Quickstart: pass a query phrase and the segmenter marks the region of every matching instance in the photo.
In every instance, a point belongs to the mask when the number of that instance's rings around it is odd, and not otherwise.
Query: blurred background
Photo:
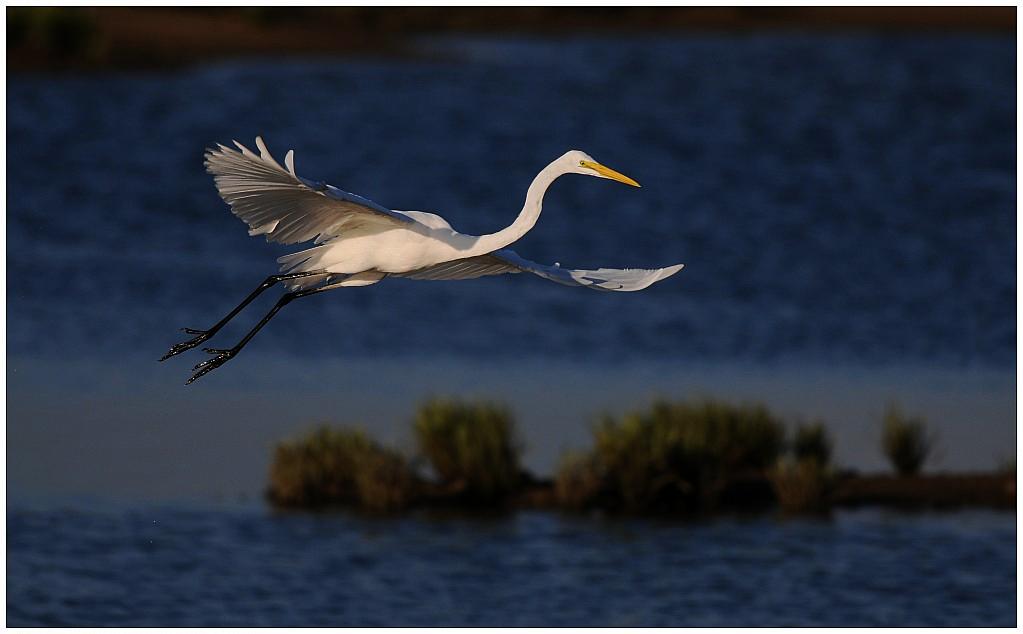
[[[262,8],[7,8],[7,623],[22,625],[1008,625],[1015,624],[1016,22],[1013,8],[505,8]],[[563,500],[567,457],[602,447],[598,421],[627,421],[657,401],[760,404],[787,435],[812,420],[826,431],[828,473],[864,481],[900,470],[884,440],[899,420],[926,439],[913,491],[949,490],[992,474],[1011,474],[1007,505],[942,511],[858,505],[807,515],[731,512],[666,519],[661,512],[618,513],[595,501],[574,512],[516,508],[500,514],[283,511],[263,498],[282,457],[280,443],[322,425],[361,425],[373,442],[443,476],[424,446],[424,403],[433,396],[501,404],[517,435],[516,468]],[[580,149],[643,183],[640,189],[566,176],[549,191],[538,226],[514,247],[524,258],[578,268],[688,266],[681,273],[638,294],[596,293],[522,276],[433,283],[398,280],[316,296],[284,310],[234,361],[185,388],[199,351],[156,363],[187,327],[211,326],[269,273],[287,248],[250,237],[219,198],[201,163],[204,148],[236,139],[250,146],[258,133],[278,158],[294,147],[297,172],[396,208],[436,212],[465,233],[491,233],[514,220],[533,175],[567,149]],[[275,300],[269,292],[211,343],[233,344]],[[760,467],[765,474],[792,443],[785,439]]]

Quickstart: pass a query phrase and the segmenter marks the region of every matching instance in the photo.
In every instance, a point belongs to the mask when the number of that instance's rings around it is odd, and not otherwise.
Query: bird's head
[[[640,184],[631,178],[599,163],[586,153],[578,150],[571,150],[562,156],[560,160],[564,162],[566,171],[590,176],[615,180],[639,188]]]

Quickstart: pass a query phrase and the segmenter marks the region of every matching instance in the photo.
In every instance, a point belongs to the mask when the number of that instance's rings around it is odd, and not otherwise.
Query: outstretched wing
[[[511,273],[529,272],[553,281],[570,286],[582,286],[605,291],[637,291],[645,288],[676,273],[683,268],[683,264],[654,270],[638,269],[616,269],[576,270],[563,268],[558,265],[546,266],[524,259],[509,248],[485,255],[455,260],[405,273],[391,275],[423,280],[447,280],[470,279],[484,276]]]
[[[206,170],[213,175],[219,194],[229,205],[233,213],[248,224],[250,235],[266,234],[267,240],[289,245],[314,239],[319,243],[353,229],[366,226],[395,227],[414,222],[411,218],[383,207],[372,201],[325,184],[300,177],[295,173],[293,151],[288,152],[285,159],[286,168],[277,163],[267,149],[261,137],[256,137],[259,156],[235,140],[238,151],[218,144],[218,149],[208,149],[205,155]]]

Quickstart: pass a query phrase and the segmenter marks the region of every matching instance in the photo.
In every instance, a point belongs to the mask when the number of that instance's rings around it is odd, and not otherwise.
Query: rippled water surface
[[[727,519],[689,524],[571,518],[531,513],[487,520],[448,518],[362,519],[345,515],[276,515],[262,510],[157,509],[147,510],[8,511],[7,625],[237,625],[543,626],[960,625],[1012,626],[1015,621],[1015,515],[978,512],[931,516],[886,514],[872,511],[843,512],[828,520]]]
[[[513,221],[533,174],[569,148],[579,148],[643,182],[642,190],[573,175],[555,184],[537,227],[515,248],[528,259],[577,267],[689,265],[680,275],[638,295],[585,293],[526,276],[455,283],[396,281],[304,301],[301,310],[290,308],[257,340],[260,350],[333,357],[403,353],[609,359],[773,360],[794,358],[846,363],[931,363],[952,366],[1011,367],[1015,346],[1015,70],[1012,38],[751,36],[672,39],[444,42],[429,44],[429,60],[224,63],[176,73],[57,77],[19,76],[8,80],[8,351],[38,355],[109,351],[111,345],[145,347],[146,359],[171,344],[177,326],[200,327],[220,315],[272,270],[282,249],[251,238],[218,198],[202,166],[203,147],[262,134],[280,156],[295,147],[298,172],[369,197],[389,207],[439,212],[465,233],[490,233]],[[320,337],[307,336],[321,324],[335,325]]]
[[[381,439],[401,441],[416,402],[431,394],[480,395],[511,402],[524,431],[529,468],[550,471],[563,450],[589,444],[586,425],[600,412],[645,405],[654,391],[674,399],[704,394],[765,402],[788,418],[824,418],[835,430],[837,462],[885,469],[877,447],[878,421],[887,400],[900,400],[941,430],[936,465],[986,469],[1015,451],[1016,49],[1012,38],[776,35],[678,38],[426,41],[419,59],[230,62],[171,72],[7,77],[7,282],[8,488],[7,533],[7,624],[24,625],[1014,625],[1016,516],[1009,514],[898,515],[864,511],[818,521],[735,520],[688,524],[580,519],[530,513],[490,520],[414,517],[376,521],[343,515],[276,515],[262,508],[161,507],[164,500],[259,494],[274,442],[319,422],[363,422]],[[395,280],[298,301],[280,314],[235,361],[186,389],[182,386],[196,354],[157,364],[182,327],[210,325],[275,268],[274,258],[289,249],[248,237],[201,168],[204,147],[258,134],[280,155],[294,147],[297,171],[397,208],[438,212],[466,233],[490,233],[513,221],[533,174],[569,148],[579,148],[644,183],[642,190],[573,175],[554,184],[536,228],[514,248],[528,259],[580,268],[688,265],[682,273],[639,294],[593,293],[523,275],[450,283]],[[124,507],[37,505],[43,494],[125,497]],[[212,343],[228,345],[270,305],[269,294]]]

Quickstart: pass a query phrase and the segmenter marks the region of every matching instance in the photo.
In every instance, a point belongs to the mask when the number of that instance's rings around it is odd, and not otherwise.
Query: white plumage
[[[340,235],[342,231],[372,224],[381,229],[410,223],[410,218],[386,209],[370,201],[322,183],[317,183],[298,177],[294,170],[294,151],[289,151],[286,158],[287,170],[275,161],[261,138],[257,137],[258,156],[236,140],[239,152],[221,145],[206,152],[206,169],[212,174],[219,193],[235,214],[250,226],[250,235],[266,234],[268,240],[286,245],[313,240],[320,243]]]
[[[572,151],[550,164],[534,181],[544,184],[542,189],[531,187],[523,212],[512,226],[517,231],[493,240],[495,234],[479,237],[456,233],[442,217],[427,212],[390,210],[369,200],[328,185],[299,177],[294,169],[294,150],[287,152],[284,168],[272,157],[261,137],[256,138],[258,155],[236,141],[237,151],[221,145],[206,154],[206,169],[213,175],[218,191],[236,215],[248,224],[250,235],[266,235],[269,241],[290,244],[312,240],[318,246],[279,258],[282,272],[303,272],[323,270],[337,277],[371,271],[423,280],[452,280],[526,271],[563,284],[587,286],[599,290],[637,291],[680,270],[683,264],[656,270],[624,269],[568,270],[531,262],[504,248],[503,237],[521,236],[535,224],[547,186],[560,175],[573,172],[613,178],[581,164],[600,165],[582,152]],[[311,286],[313,281],[304,281],[291,286]]]
[[[586,286],[596,290],[617,291],[634,291],[642,289],[681,270],[685,265],[677,265],[656,270],[636,269],[618,269],[574,270],[564,269],[557,265],[547,266],[524,259],[511,249],[502,249],[488,255],[462,259],[431,266],[399,275],[410,279],[431,280],[450,280],[471,279],[484,276],[511,273],[529,272],[552,281],[571,286]]]
[[[196,337],[173,347],[163,359],[186,351],[209,338],[262,291],[281,281],[292,289],[236,347],[225,350],[206,349],[218,356],[199,364],[189,383],[231,358],[281,307],[295,298],[333,288],[374,284],[390,275],[422,280],[455,280],[510,273],[528,272],[558,283],[609,291],[638,291],[683,269],[682,264],[656,269],[564,269],[558,264],[547,266],[526,260],[507,247],[531,229],[540,215],[544,193],[556,178],[571,173],[607,178],[639,187],[635,181],[594,161],[589,155],[573,149],[546,166],[531,182],[522,210],[511,225],[494,233],[477,237],[457,232],[441,217],[427,212],[390,210],[370,200],[324,183],[301,178],[295,171],[294,152],[289,150],[282,165],[275,160],[260,137],[256,137],[257,154],[236,141],[237,150],[222,145],[206,151],[205,164],[219,192],[234,214],[248,225],[250,235],[265,235],[267,240],[289,245],[313,240],[313,247],[278,258],[282,275],[271,276],[222,321],[205,331],[185,329]]]

